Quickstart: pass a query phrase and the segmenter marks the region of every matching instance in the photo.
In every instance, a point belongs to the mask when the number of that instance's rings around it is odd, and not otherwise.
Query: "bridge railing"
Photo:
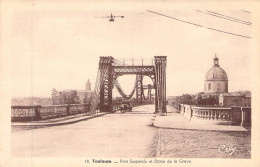
[[[193,120],[201,120],[202,122],[206,120],[210,121],[214,121],[217,124],[239,124],[242,126],[250,126],[251,124],[251,108],[247,107],[226,107],[206,106],[196,106],[181,104],[180,107],[180,114],[192,121]]]
[[[152,59],[136,58],[117,58],[113,60],[115,61],[114,62],[113,65],[115,66],[120,65],[118,66],[122,65],[135,66],[139,66],[154,65],[154,60]]]
[[[43,106],[39,105],[31,106],[11,106],[11,121],[15,122],[18,121],[35,121],[48,119],[61,117],[78,114],[83,113],[90,113],[90,104],[66,104],[62,105],[49,105]],[[113,111],[117,111],[120,109],[121,103],[113,103]],[[142,104],[133,103],[132,107],[135,107]]]
[[[64,105],[55,105],[43,106],[39,105],[33,106],[11,106],[11,121],[34,121],[46,119],[54,118],[72,115],[89,112],[89,104],[66,104]]]
[[[193,112],[193,116],[199,119],[206,120],[217,120],[228,121],[232,121],[234,120],[235,112],[230,108],[219,108],[201,107],[192,107]]]
[[[39,119],[39,107],[41,106],[11,106],[11,119],[12,121],[27,120],[31,119],[34,120]]]

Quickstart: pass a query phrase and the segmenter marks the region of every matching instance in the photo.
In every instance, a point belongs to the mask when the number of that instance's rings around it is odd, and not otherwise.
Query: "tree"
[[[79,104],[80,103],[80,99],[78,95],[77,97],[77,93],[78,92],[74,91],[70,94],[66,95],[64,95],[64,103],[67,104]]]
[[[186,94],[182,95],[180,99],[182,104],[193,104],[192,101],[193,103],[193,99],[191,95],[189,94]]]
[[[218,105],[219,103],[219,98],[216,94],[215,96],[203,97],[200,95],[199,94],[196,98],[196,104],[199,105]]]
[[[87,97],[85,96],[83,100],[83,103],[86,104],[87,102]]]
[[[195,97],[197,98],[194,98],[194,104],[199,105],[200,105],[204,104],[204,100],[201,94],[199,94]]]

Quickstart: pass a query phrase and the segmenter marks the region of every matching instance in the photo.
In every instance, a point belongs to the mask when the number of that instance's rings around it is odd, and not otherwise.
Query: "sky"
[[[12,56],[12,68],[11,72],[12,80],[12,96],[39,96],[50,97],[52,88],[59,90],[70,89],[83,90],[88,79],[90,80],[93,89],[95,84],[99,59],[100,56],[112,56],[117,59],[139,59],[135,61],[140,61],[142,58],[149,62],[156,56],[167,56],[167,96],[174,96],[189,93],[191,94],[203,91],[206,72],[213,66],[213,59],[216,54],[219,59],[220,66],[227,72],[229,80],[229,91],[247,90],[251,90],[251,72],[251,55],[250,51],[251,43],[251,39],[231,35],[210,30],[151,13],[145,10],[98,10],[86,11],[82,10],[78,11],[66,10],[61,11],[47,10],[32,10],[30,11],[23,10],[15,12],[12,17],[12,25],[10,30],[12,34],[10,52]],[[201,13],[195,10],[155,10],[154,11],[173,17],[205,26],[247,36],[251,36],[251,26],[233,22]],[[250,21],[250,13],[244,12],[240,10],[214,10],[216,12],[242,20]],[[129,94],[132,89],[135,81],[135,76],[119,76],[119,81],[124,91]],[[104,18],[98,18],[104,16],[108,16],[112,13],[115,15],[123,15],[125,18],[116,18],[114,22],[110,22]],[[145,77],[145,84],[151,83],[150,79]],[[118,95],[114,89],[114,95]]]

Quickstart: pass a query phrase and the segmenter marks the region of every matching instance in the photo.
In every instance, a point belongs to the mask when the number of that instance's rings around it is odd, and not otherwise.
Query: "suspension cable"
[[[133,88],[133,89],[129,95],[126,95],[122,89],[117,79],[115,79],[114,82],[114,84],[116,88],[122,97],[126,99],[129,99],[133,96],[136,89],[136,80]]]

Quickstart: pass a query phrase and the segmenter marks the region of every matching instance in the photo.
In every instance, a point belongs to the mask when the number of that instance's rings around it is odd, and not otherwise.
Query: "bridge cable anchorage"
[[[117,79],[114,79],[114,84],[116,88],[120,94],[123,98],[128,100],[133,96],[136,89],[136,80],[133,88],[133,89],[129,95],[126,95],[122,89]]]

